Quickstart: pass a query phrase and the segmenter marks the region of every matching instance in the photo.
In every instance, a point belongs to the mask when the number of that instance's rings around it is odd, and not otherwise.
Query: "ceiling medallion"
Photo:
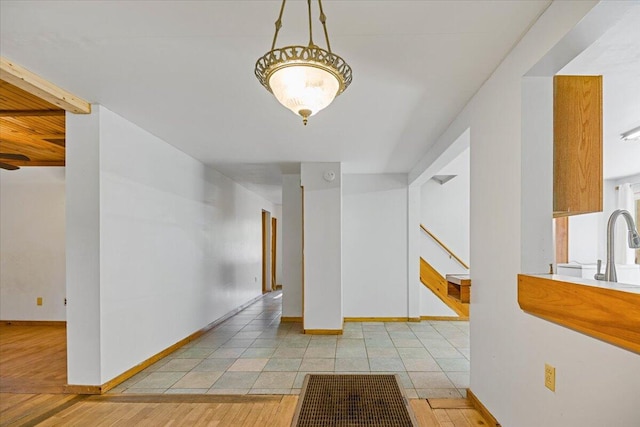
[[[276,28],[271,48],[272,49],[256,61],[255,75],[263,86],[272,93],[282,105],[303,118],[303,122],[306,126],[309,117],[328,106],[332,101],[348,87],[352,80],[352,69],[340,56],[332,53],[326,26],[326,17],[323,11],[321,0],[318,1],[320,15],[319,19],[323,26],[327,46],[326,50],[314,44],[312,34],[311,0],[307,0],[308,6],[309,32],[309,46],[294,45],[276,49],[275,46],[279,30],[282,26],[282,17],[285,6],[286,0],[283,0],[278,19],[275,24]]]

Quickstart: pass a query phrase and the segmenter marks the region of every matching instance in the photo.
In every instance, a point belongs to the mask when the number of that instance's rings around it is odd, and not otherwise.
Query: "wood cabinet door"
[[[554,217],[558,217],[603,211],[603,167],[602,76],[554,76],[554,197],[553,201]]]

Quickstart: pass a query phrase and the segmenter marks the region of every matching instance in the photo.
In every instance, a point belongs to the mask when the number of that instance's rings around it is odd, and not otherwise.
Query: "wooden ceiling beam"
[[[9,142],[20,143],[23,138],[30,140],[37,143],[42,140],[53,139],[65,139],[65,133],[47,134],[42,134],[34,133],[26,134],[28,133],[16,135],[15,133],[0,132],[0,142],[6,141]]]
[[[14,133],[18,136],[27,135],[31,135],[35,137],[40,137],[43,135],[56,134],[65,135],[65,117],[0,117],[0,124],[2,127],[0,130],[0,136]]]
[[[89,103],[60,88],[26,69],[14,63],[3,57],[0,57],[0,79],[41,98],[67,111],[78,114],[88,114],[92,111]]]
[[[53,161],[28,161],[12,160],[8,160],[2,159],[2,162],[5,163],[16,166],[23,167],[38,166],[42,167],[55,166],[65,166],[65,160]]]
[[[38,117],[47,116],[64,116],[66,112],[63,110],[0,110],[0,117],[19,117],[34,116]]]
[[[43,140],[44,139],[29,138],[13,139],[0,136],[0,147],[11,146],[17,149],[22,146],[36,150],[41,149],[52,152],[58,152],[59,150],[58,144],[52,144],[51,142]]]
[[[31,159],[31,161],[57,161],[65,159],[65,148],[59,145],[41,141],[34,142],[28,141],[22,141],[18,143],[14,143],[0,138],[0,152],[4,153],[21,154],[25,155]]]
[[[52,145],[56,147],[60,147],[64,149],[66,146],[66,141],[64,137],[44,139],[36,138],[23,138],[19,141],[13,140],[0,136],[0,151],[2,151],[3,147],[12,147],[14,150],[19,149],[37,149],[39,148],[47,151],[47,152],[51,151],[49,147]],[[64,150],[62,150],[63,154]]]

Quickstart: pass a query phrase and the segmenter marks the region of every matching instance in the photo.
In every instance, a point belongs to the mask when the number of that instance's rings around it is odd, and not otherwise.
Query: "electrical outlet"
[[[38,306],[42,306],[43,304],[43,298],[41,297],[37,297],[37,304]]]
[[[548,364],[545,364],[545,387],[555,392],[555,378],[556,376],[555,371],[555,367],[552,366]]]

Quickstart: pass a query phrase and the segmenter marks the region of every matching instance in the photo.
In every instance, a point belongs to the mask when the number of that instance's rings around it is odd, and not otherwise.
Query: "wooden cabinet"
[[[602,76],[554,76],[554,196],[553,203],[554,217],[558,217],[603,211],[603,179],[602,152],[603,148],[602,99]]]

